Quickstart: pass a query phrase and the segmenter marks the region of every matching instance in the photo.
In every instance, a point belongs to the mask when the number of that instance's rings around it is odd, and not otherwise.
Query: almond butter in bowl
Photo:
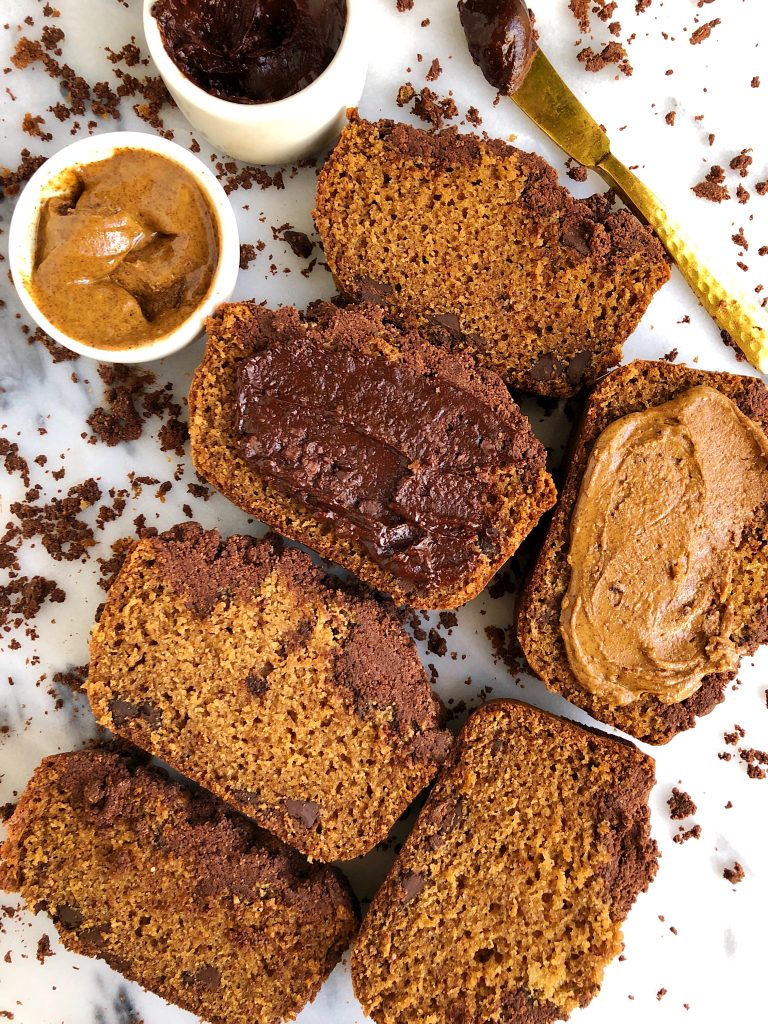
[[[161,139],[134,133],[115,133],[80,142],[60,152],[39,170],[20,199],[11,228],[12,272],[21,300],[38,324],[59,342],[80,353],[113,362],[137,362],[163,357],[185,346],[200,333],[205,318],[232,293],[237,273],[239,245],[233,210],[214,176],[184,149]]]

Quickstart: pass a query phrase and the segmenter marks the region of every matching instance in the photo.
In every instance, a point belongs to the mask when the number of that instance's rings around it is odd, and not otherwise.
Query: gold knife
[[[768,314],[748,298],[729,293],[707,268],[678,225],[671,220],[658,197],[612,154],[608,137],[568,87],[542,51],[538,49],[522,82],[510,98],[555,142],[571,157],[583,165],[597,171],[637,215],[651,226],[702,304],[721,328],[728,333],[754,367],[763,373],[768,373]]]

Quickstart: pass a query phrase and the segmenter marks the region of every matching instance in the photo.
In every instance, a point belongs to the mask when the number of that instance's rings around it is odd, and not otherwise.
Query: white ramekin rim
[[[166,357],[184,348],[202,333],[206,320],[220,304],[230,298],[234,290],[239,269],[239,233],[233,208],[223,188],[213,173],[196,156],[177,144],[157,135],[135,131],[117,131],[91,136],[68,145],[48,159],[29,180],[16,204],[9,231],[9,261],[12,279],[24,308],[37,325],[59,343],[75,353],[109,363],[140,363]],[[42,201],[49,187],[66,170],[107,158],[120,149],[145,150],[165,156],[181,166],[192,175],[207,197],[217,223],[219,238],[219,261],[206,297],[188,318],[167,335],[131,349],[109,349],[88,344],[70,336],[51,323],[34,301],[29,282],[34,265],[38,222]]]
[[[209,116],[226,121],[240,121],[244,128],[253,128],[264,124],[287,120],[327,100],[332,103],[338,75],[343,75],[348,64],[359,59],[353,47],[363,45],[358,31],[362,24],[362,5],[366,0],[347,0],[347,19],[339,47],[327,68],[307,86],[299,92],[280,100],[262,103],[243,104],[213,96],[197,85],[180,70],[166,50],[158,24],[152,12],[155,0],[144,0],[143,13],[143,27],[150,55],[169,89],[180,94],[188,103]]]

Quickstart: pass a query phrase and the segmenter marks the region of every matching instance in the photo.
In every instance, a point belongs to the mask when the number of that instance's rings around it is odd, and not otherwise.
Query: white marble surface
[[[609,966],[600,998],[571,1018],[581,1023],[765,1020],[765,913],[768,903],[765,825],[768,781],[749,779],[740,760],[720,761],[724,732],[739,722],[746,730],[745,745],[768,749],[768,652],[744,663],[738,683],[721,706],[687,733],[656,752],[658,784],[652,798],[654,833],[663,852],[659,874],[649,893],[640,897],[625,927],[626,958]],[[635,0],[620,0],[615,17],[635,39],[629,48],[635,75],[615,81],[612,70],[588,75],[574,59],[580,34],[564,0],[541,0],[536,11],[544,48],[610,133],[618,155],[638,168],[709,255],[713,267],[751,289],[768,280],[768,258],[757,254],[768,241],[768,198],[755,195],[754,183],[768,178],[766,17],[764,0],[716,0],[699,10],[695,0],[655,0],[648,11],[636,15]],[[160,505],[151,486],[130,497],[123,517],[96,534],[97,544],[84,562],[53,562],[38,541],[23,545],[23,571],[59,580],[68,594],[65,604],[45,606],[36,620],[39,640],[19,634],[20,650],[10,649],[11,634],[0,633],[0,803],[14,800],[43,755],[79,745],[95,731],[85,700],[58,688],[64,705],[57,709],[48,688],[54,672],[87,662],[87,637],[99,601],[97,560],[142,512],[150,525],[166,527],[184,518],[180,507],[187,501],[200,521],[228,532],[252,528],[244,516],[218,496],[206,502],[190,497],[185,486],[195,479],[188,459],[162,454],[150,429],[140,441],[112,448],[85,443],[85,419],[102,398],[95,363],[54,363],[40,346],[28,346],[20,331],[19,309],[3,267],[0,289],[0,434],[18,443],[47,499],[94,475],[103,489],[128,486],[129,472],[169,479],[180,461],[184,474]],[[64,952],[47,917],[0,909],[0,1010],[20,1024],[178,1024],[194,1019],[120,978],[105,965]],[[544,153],[564,175],[564,159],[508,101],[493,108],[493,94],[476,73],[464,50],[453,0],[416,0],[413,13],[397,13],[394,0],[370,0],[371,71],[361,110],[366,116],[410,116],[394,106],[398,85],[409,79],[419,89],[433,56],[440,57],[445,72],[433,87],[442,96],[451,88],[462,113],[473,103],[482,111],[485,131],[498,136],[517,134],[520,145]],[[330,276],[319,266],[308,279],[296,272],[303,266],[269,229],[287,222],[310,231],[314,171],[286,177],[285,191],[236,191],[232,196],[245,243],[264,239],[267,248],[240,278],[237,296],[300,304],[333,292]],[[517,696],[584,721],[585,716],[528,677],[516,677],[494,659],[484,627],[511,621],[512,597],[492,600],[485,595],[459,613],[460,625],[447,640],[457,659],[425,655],[439,670],[438,690],[444,698],[477,703],[481,687],[491,687],[493,696]],[[657,357],[677,347],[680,361],[745,373],[677,276],[656,299],[625,354]],[[56,0],[66,34],[63,58],[90,80],[115,80],[102,47],[120,48],[133,33],[140,40],[140,0]],[[38,113],[59,99],[58,84],[32,68],[0,75],[0,165],[16,166],[20,147],[49,154],[69,140],[68,128],[46,115],[55,141],[46,144],[21,134],[23,113]],[[713,162],[721,164],[753,145],[753,171],[742,182],[753,195],[748,205],[704,203],[689,191]],[[300,1019],[303,1024],[360,1024],[363,1018],[343,964]],[[3,0],[0,9],[0,69],[6,68],[23,19],[31,14],[36,26],[21,28],[34,39],[42,26],[42,5],[34,0]],[[694,796],[702,838],[676,846],[665,801],[676,784]],[[153,369],[183,397],[201,350],[200,343]],[[568,434],[562,410],[546,418],[530,403],[536,429],[558,455]],[[360,894],[370,896],[388,861],[379,855],[370,863],[348,866]],[[10,519],[9,505],[25,493],[19,475],[2,475],[0,523]],[[698,23],[719,17],[723,22],[701,46],[689,46],[688,37]],[[146,128],[125,104],[120,122],[100,121],[95,129]],[[742,226],[750,245],[745,273],[734,266],[741,253],[730,238]],[[0,199],[0,250],[5,245],[13,202]],[[172,112],[164,118],[183,145],[191,140],[181,116]],[[735,889],[721,875],[736,858],[747,876]],[[54,955],[39,964],[35,949],[42,933],[49,934]],[[594,19],[601,46],[611,39],[606,25]],[[601,186],[593,179],[575,188],[581,195]],[[50,457],[45,470],[30,461],[42,451]],[[67,471],[59,483],[50,474],[61,464]],[[3,894],[1,905],[16,908],[16,897]],[[666,125],[664,114],[677,111],[676,127]],[[732,192],[741,179],[727,171]],[[762,88],[750,88],[753,76],[762,76]]]

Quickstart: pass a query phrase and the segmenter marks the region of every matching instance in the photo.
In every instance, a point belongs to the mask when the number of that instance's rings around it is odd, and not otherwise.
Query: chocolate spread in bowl
[[[722,393],[707,386],[698,386],[659,406],[618,419],[601,434],[592,451],[571,521],[570,584],[562,605],[560,626],[571,668],[584,689],[619,707],[651,693],[664,703],[678,703],[694,694],[707,675],[733,671],[738,663],[739,608],[734,604],[733,585],[739,571],[749,571],[739,551],[744,533],[757,511],[768,503],[768,440],[762,430]]]
[[[339,47],[346,24],[346,0],[160,0],[156,0],[151,11],[158,23],[165,48],[177,66],[190,80],[213,96],[239,103],[261,103],[279,100],[299,92],[321,75],[331,62]]]
[[[148,150],[124,149],[105,159],[74,168],[62,174],[59,193],[45,201],[38,221],[35,265],[29,287],[37,306],[52,323],[76,341],[110,349],[134,348],[171,333],[193,313],[208,293],[219,258],[218,228],[207,198],[193,176],[175,161]]]

